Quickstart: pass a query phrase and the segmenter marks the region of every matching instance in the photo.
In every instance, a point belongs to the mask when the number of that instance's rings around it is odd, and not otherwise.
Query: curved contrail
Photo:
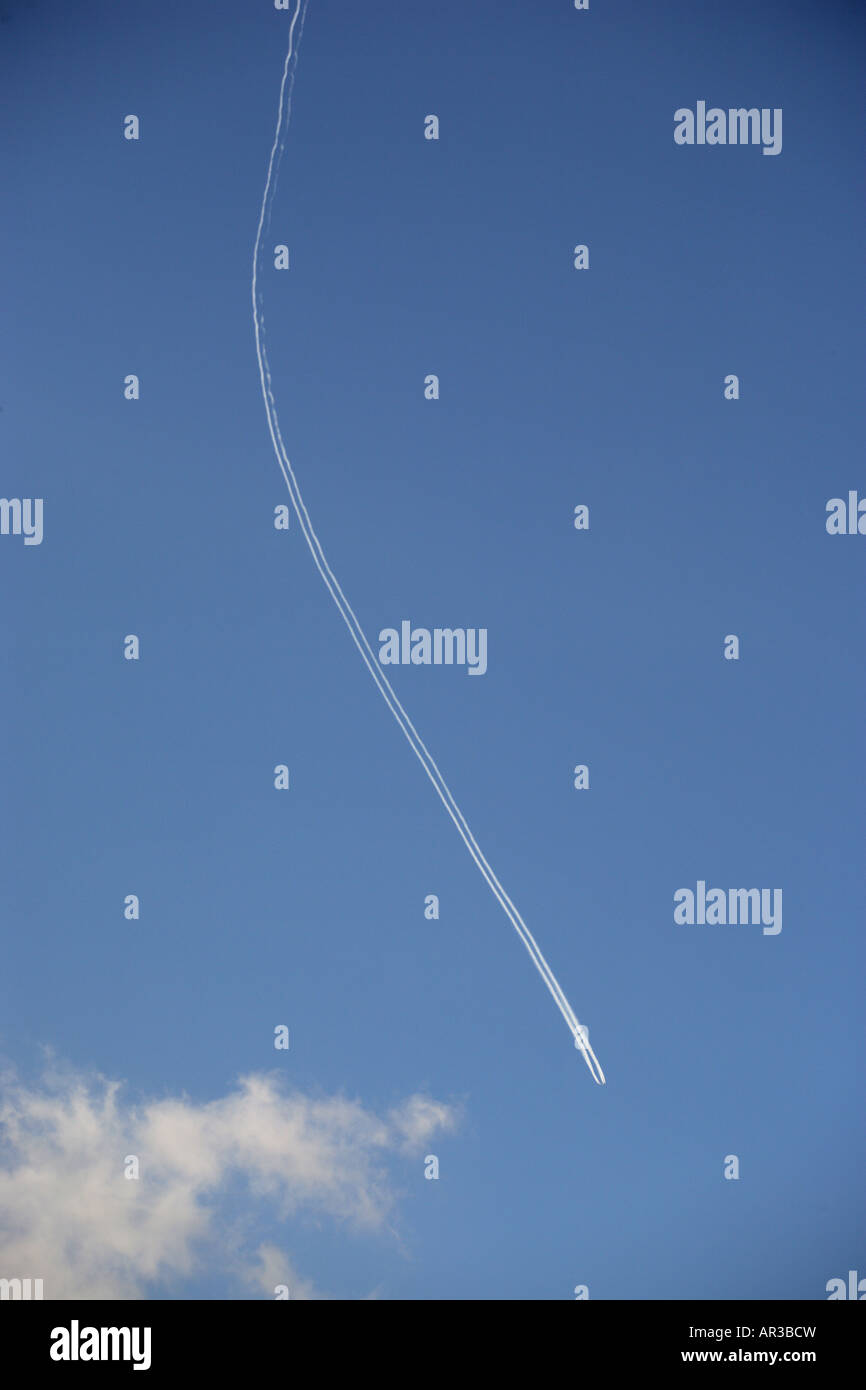
[[[291,109],[291,98],[297,54],[295,30],[299,16],[298,44],[301,38],[309,0],[298,0],[290,24],[288,49],[283,69],[274,139],[270,154],[253,255],[252,301],[257,359],[270,436],[296,514],[314,562],[364,662],[390,710],[440,798],[483,877],[515,929],[560,1010],[597,1084],[605,1084],[605,1077],[580,1023],[528,927],[511,901],[482,852],[436,764],[384,674],[353,611],[327,561],[307,511],[281,435],[268,360],[264,344],[264,322],[257,281],[261,240],[266,218],[270,217],[278,167],[285,143]]]

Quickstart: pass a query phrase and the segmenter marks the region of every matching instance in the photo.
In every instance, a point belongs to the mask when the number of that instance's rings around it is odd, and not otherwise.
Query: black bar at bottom
[[[0,1307],[4,1370],[26,1375],[39,1372],[55,1377],[137,1374],[157,1381],[189,1372],[225,1377],[283,1369],[289,1381],[339,1373],[343,1364],[351,1375],[387,1371],[406,1380],[428,1380],[438,1367],[449,1380],[478,1361],[487,1379],[504,1360],[513,1379],[522,1374],[519,1363],[527,1357],[533,1381],[549,1373],[551,1357],[577,1380],[589,1374],[643,1371],[651,1374],[710,1365],[779,1368],[805,1365],[822,1376],[839,1371],[856,1372],[862,1359],[864,1322],[858,1309],[836,1301],[563,1302],[302,1302],[285,1301],[3,1302]],[[541,1331],[545,1343],[530,1342]]]

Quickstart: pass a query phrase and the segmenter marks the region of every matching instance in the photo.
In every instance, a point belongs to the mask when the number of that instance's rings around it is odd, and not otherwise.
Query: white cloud
[[[457,1116],[454,1108],[420,1094],[415,1094],[406,1101],[403,1106],[390,1112],[391,1126],[395,1133],[401,1135],[401,1146],[404,1152],[413,1152],[424,1146],[429,1138],[438,1130],[451,1128]]]
[[[43,1278],[45,1298],[128,1299],[159,1295],[159,1285],[215,1268],[271,1298],[276,1284],[288,1284],[293,1299],[322,1297],[274,1243],[256,1244],[252,1228],[265,1211],[272,1223],[304,1212],[343,1221],[359,1231],[386,1227],[396,1197],[387,1159],[424,1150],[433,1136],[456,1125],[454,1108],[417,1093],[382,1118],[347,1097],[311,1097],[285,1088],[276,1077],[260,1074],[246,1076],[225,1097],[201,1104],[185,1098],[155,1099],[136,1104],[125,1100],[119,1082],[63,1070],[30,1087],[9,1076],[0,1081],[0,1278]],[[139,1158],[140,1179],[124,1178],[124,1161],[129,1154]]]

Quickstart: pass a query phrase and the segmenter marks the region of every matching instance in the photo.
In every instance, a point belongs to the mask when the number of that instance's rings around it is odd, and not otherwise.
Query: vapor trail
[[[597,1084],[605,1084],[605,1077],[583,1029],[528,927],[504,890],[477,843],[439,769],[397,697],[374,654],[354,612],[329,565],[312,524],[282,438],[272,387],[272,379],[265,346],[263,309],[257,285],[261,240],[265,222],[270,216],[279,165],[287,136],[297,55],[295,28],[300,15],[299,46],[309,0],[298,0],[290,24],[288,49],[283,69],[275,133],[270,154],[253,255],[252,302],[257,359],[270,437],[296,514],[314,562],[374,682],[437,793],[481,873],[523,943],[564,1018]]]

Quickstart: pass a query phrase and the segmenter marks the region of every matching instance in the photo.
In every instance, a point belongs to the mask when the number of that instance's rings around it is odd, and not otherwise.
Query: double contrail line
[[[288,130],[297,53],[295,30],[299,16],[298,46],[302,35],[309,0],[298,0],[289,27],[289,43],[281,81],[277,119],[254,246],[252,276],[252,303],[257,359],[267,420],[273,447],[303,534],[318,570],[374,682],[432,784],[481,873],[523,943],[573,1035],[575,1046],[580,1050],[596,1083],[605,1085],[605,1077],[579,1021],[534,938],[485,857],[434,760],[397,697],[376,658],[354,612],[329,565],[312,524],[282,438],[272,386],[272,378],[264,342],[264,318],[258,287],[258,269],[263,228],[270,215],[279,164]]]

